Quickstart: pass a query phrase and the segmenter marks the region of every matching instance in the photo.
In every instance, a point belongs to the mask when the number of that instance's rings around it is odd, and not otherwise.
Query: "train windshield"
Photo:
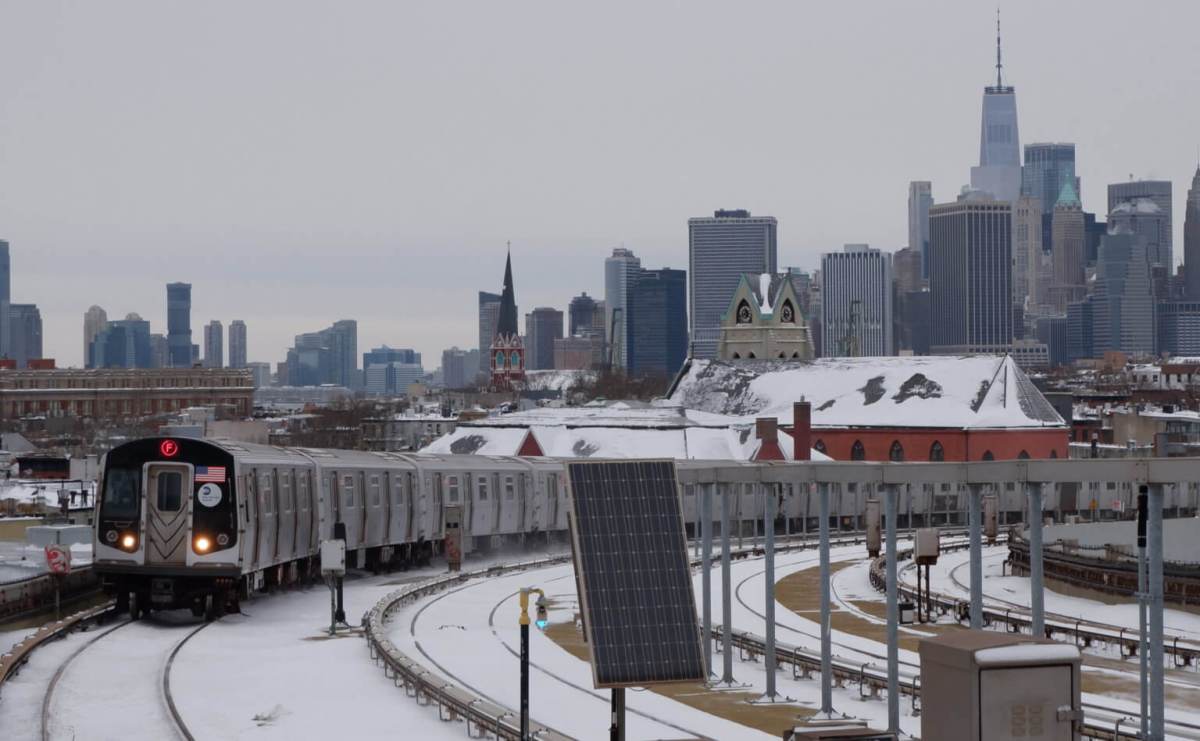
[[[139,496],[141,480],[141,470],[136,468],[114,467],[108,469],[105,479],[104,493],[101,505],[101,511],[105,517],[116,519],[136,519],[139,515]]]

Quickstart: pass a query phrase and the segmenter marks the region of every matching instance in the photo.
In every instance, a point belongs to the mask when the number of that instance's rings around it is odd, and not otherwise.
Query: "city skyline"
[[[978,162],[979,96],[994,80],[994,5],[945,3],[912,8],[875,7],[878,30],[861,28],[853,8],[823,7],[816,24],[809,9],[765,5],[767,43],[726,39],[727,11],[718,6],[648,7],[638,30],[612,15],[539,5],[542,24],[564,24],[561,38],[548,39],[544,26],[525,27],[533,13],[473,7],[463,28],[454,8],[421,7],[399,41],[382,31],[393,8],[330,24],[311,6],[295,5],[292,36],[275,40],[280,64],[263,58],[258,40],[277,14],[269,8],[245,10],[244,26],[231,31],[215,12],[116,5],[67,13],[39,7],[5,11],[0,30],[0,78],[12,92],[0,124],[0,137],[23,145],[0,151],[0,237],[12,245],[13,297],[40,306],[47,354],[66,365],[82,366],[80,318],[95,303],[116,317],[137,311],[160,333],[167,329],[162,285],[175,280],[193,283],[193,339],[207,318],[239,316],[255,329],[249,360],[279,362],[297,332],[350,316],[359,321],[361,345],[405,344],[436,358],[448,346],[474,347],[477,290],[495,290],[505,241],[512,240],[523,305],[563,308],[580,291],[603,296],[603,259],[622,243],[649,265],[686,269],[688,218],[733,204],[779,219],[779,267],[816,267],[822,254],[856,242],[893,252],[907,243],[906,196],[909,180],[931,180],[936,203],[951,202]],[[1004,83],[1018,88],[1021,142],[1074,142],[1084,210],[1103,214],[1106,186],[1134,176],[1174,182],[1173,261],[1182,260],[1183,201],[1196,166],[1197,110],[1187,99],[1172,95],[1171,113],[1148,130],[1144,112],[1200,74],[1186,37],[1200,13],[1190,6],[1143,9],[1130,25],[1111,23],[1113,6],[1004,6]],[[420,105],[449,106],[450,131],[438,133],[441,116],[423,114],[398,126],[400,108],[376,100],[377,90],[400,88]],[[716,88],[745,102],[769,100],[764,118],[748,122],[738,104],[715,110],[706,101]],[[1152,84],[1114,62],[1114,51],[1158,60]],[[143,23],[187,26],[200,46],[138,32]],[[312,85],[306,99],[334,103],[295,111],[295,95],[261,96],[263,88]],[[350,32],[361,38],[357,53],[331,54],[335,40]],[[219,42],[226,53],[214,69],[193,52]],[[626,60],[612,57],[604,29],[625,40]],[[461,87],[474,94],[449,102],[446,91]],[[446,49],[442,30],[458,28]],[[431,176],[435,159],[446,174]]]

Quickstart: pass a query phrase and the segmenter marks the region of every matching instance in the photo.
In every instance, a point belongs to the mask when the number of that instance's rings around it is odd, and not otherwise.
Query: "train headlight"
[[[216,541],[219,546],[224,547],[228,545],[230,540],[228,534],[222,533],[217,536]]]
[[[194,544],[194,548],[197,553],[206,553],[211,549],[212,543],[208,537],[203,535],[195,537]]]
[[[136,550],[137,542],[137,536],[131,533],[127,533],[121,536],[120,542],[121,548],[127,551],[132,551]]]

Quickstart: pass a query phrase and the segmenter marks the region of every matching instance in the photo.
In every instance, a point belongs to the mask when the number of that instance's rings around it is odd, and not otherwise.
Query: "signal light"
[[[544,597],[539,597],[536,604],[536,616],[535,623],[538,628],[544,630],[548,624],[548,613],[546,601]]]
[[[161,442],[159,447],[161,455],[166,458],[173,458],[179,453],[179,445],[177,441],[170,439],[166,439]]]

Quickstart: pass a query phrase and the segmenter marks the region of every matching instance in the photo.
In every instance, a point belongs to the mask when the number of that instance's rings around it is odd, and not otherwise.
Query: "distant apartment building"
[[[1012,204],[973,191],[955,202],[935,205],[931,210],[931,245],[930,278],[931,354],[1007,352],[1011,349],[1013,337],[1011,234]]]
[[[41,314],[37,306],[33,304],[10,304],[8,305],[9,321],[9,346],[7,354],[8,359],[15,361],[17,368],[26,368],[31,360],[43,358],[43,330]]]
[[[443,384],[449,389],[461,389],[473,384],[475,380],[473,370],[469,367],[468,352],[455,346],[442,351],[441,367]]]
[[[753,217],[748,210],[717,210],[712,217],[689,218],[689,295],[688,312],[690,324],[689,338],[693,357],[711,360],[717,357],[720,338],[721,319],[743,274],[777,273],[777,220],[773,217]]]
[[[252,372],[254,387],[259,388],[266,387],[271,385],[271,368],[270,363],[264,362],[248,362],[243,366]]]
[[[150,358],[150,368],[165,368],[170,367],[169,360],[169,347],[167,339],[165,335],[161,333],[151,333],[149,336]]]
[[[604,343],[602,335],[578,335],[554,340],[554,361],[556,370],[588,370],[601,367],[604,361]]]
[[[248,367],[247,359],[248,355],[247,348],[247,328],[243,320],[233,320],[229,327],[229,368],[241,368]]]
[[[687,280],[685,271],[665,268],[656,270],[640,270],[629,298],[629,332],[628,353],[630,374],[636,376],[672,376],[679,370],[687,356]]]
[[[8,241],[0,240],[0,357],[10,357],[10,339],[11,321],[9,315],[11,300],[11,268],[10,247]]]
[[[292,349],[288,351],[287,364],[287,376],[289,384],[295,386],[315,386],[328,384],[353,389],[358,386],[357,361],[357,322],[353,320],[340,320],[327,328],[316,332],[297,335]]]
[[[142,319],[136,314],[130,313],[125,319],[107,322],[105,326],[94,338],[89,349],[89,367],[101,369],[147,369],[155,367],[149,322]]]
[[[611,256],[605,259],[605,338],[611,353],[615,367],[625,369],[629,366],[628,350],[629,342],[629,334],[630,294],[641,269],[641,262],[632,251],[624,248],[615,248]]]
[[[169,366],[176,368],[190,368],[193,364],[194,356],[191,328],[191,283],[176,282],[167,284],[167,320],[168,328],[167,335],[169,358]]]
[[[827,253],[822,256],[821,269],[822,353],[824,357],[870,356],[885,356],[894,354],[893,315],[893,272],[891,255],[864,244],[847,244],[841,253]]]
[[[84,315],[83,338],[83,367],[93,367],[91,359],[91,347],[96,335],[107,326],[107,315],[104,309],[96,305],[92,305]]]
[[[478,320],[479,342],[478,352],[481,360],[477,375],[481,378],[486,375],[486,368],[482,364],[482,360],[490,357],[490,350],[497,328],[502,298],[500,294],[482,291],[478,291]]]
[[[210,368],[224,368],[224,334],[222,322],[213,319],[204,327],[204,354],[203,367]]]
[[[539,307],[526,314],[525,324],[526,336],[525,348],[527,368],[531,370],[548,370],[554,368],[554,341],[563,338],[564,315],[562,311],[549,307]]]
[[[406,393],[409,385],[419,382],[424,378],[425,372],[422,365],[418,364],[397,362],[368,364],[364,369],[365,382],[364,391],[369,394],[382,395],[402,395]]]
[[[928,278],[929,218],[929,210],[933,204],[932,185],[930,181],[911,181],[909,185],[908,200],[908,247],[916,251],[920,259],[920,276],[923,280]]]

